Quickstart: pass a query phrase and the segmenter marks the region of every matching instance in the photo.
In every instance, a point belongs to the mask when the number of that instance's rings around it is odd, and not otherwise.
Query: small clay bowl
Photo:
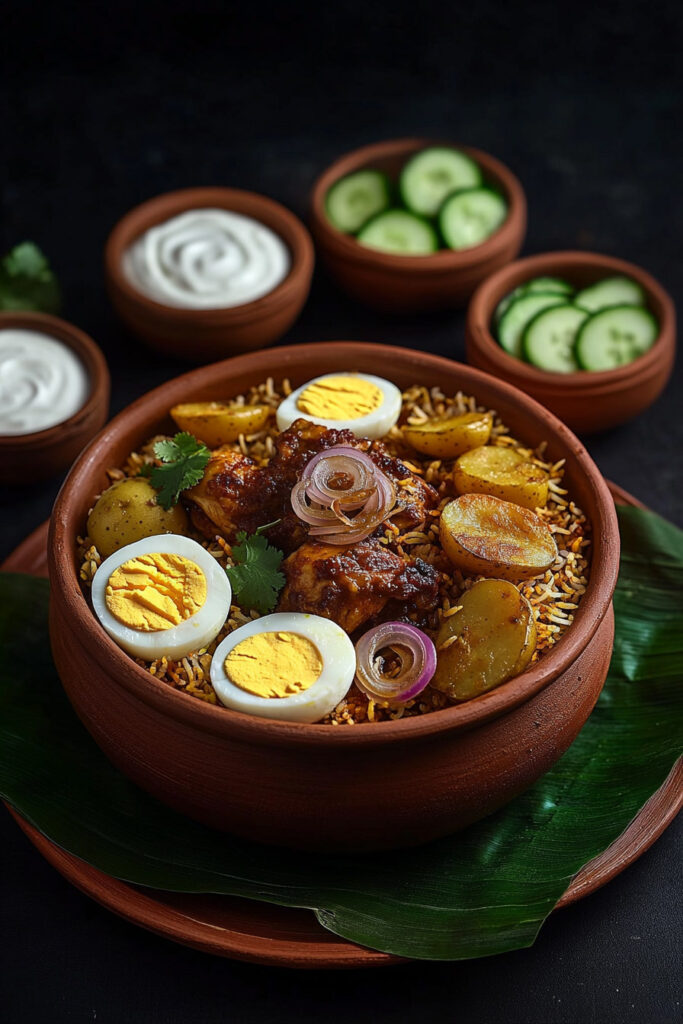
[[[355,299],[381,311],[397,313],[454,308],[463,306],[479,283],[518,254],[526,232],[526,200],[521,184],[512,172],[495,158],[479,150],[465,146],[455,146],[480,164],[486,182],[497,188],[507,198],[508,216],[502,226],[481,245],[461,251],[441,250],[428,256],[402,256],[371,249],[360,245],[353,236],[341,232],[330,223],[325,212],[325,198],[330,187],[339,179],[360,169],[371,168],[386,172],[393,181],[397,181],[400,170],[413,154],[427,147],[437,145],[454,146],[453,142],[413,138],[386,141],[358,149],[338,159],[315,181],[311,197],[311,226],[320,257],[339,286]]]
[[[262,195],[237,189],[213,187],[197,187],[163,194],[135,207],[119,221],[109,236],[105,249],[105,275],[109,295],[120,317],[133,332],[154,349],[171,356],[193,362],[206,362],[269,345],[283,335],[296,320],[308,296],[314,265],[314,248],[308,231],[295,215],[278,203]],[[122,258],[125,250],[148,229],[183,212],[198,208],[220,208],[254,218],[273,230],[288,246],[291,257],[291,268],[286,278],[270,292],[255,300],[233,307],[201,310],[177,308],[158,303],[137,289],[123,273]]]
[[[82,455],[66,479],[52,513],[48,551],[51,586],[50,629],[53,654],[64,687],[79,716],[112,762],[135,782],[175,809],[213,827],[260,841],[307,849],[360,850],[414,845],[451,832],[489,814],[529,786],[553,764],[576,737],[596,701],[609,667],[613,633],[611,599],[618,571],[619,535],[613,500],[600,473],[577,438],[547,410],[516,389],[477,370],[440,357],[382,345],[342,342],[301,345],[238,357],[176,378],[144,396],[116,417]],[[215,400],[237,395],[271,375],[277,382],[287,376],[295,387],[318,374],[351,370],[385,373],[402,388],[416,382],[475,395],[485,407],[497,409],[515,435],[532,446],[547,440],[549,460],[567,459],[566,486],[592,523],[592,568],[588,587],[571,627],[551,651],[520,676],[470,702],[419,717],[352,727],[298,724],[258,718],[203,703],[160,682],[117,647],[97,622],[80,585],[77,544],[95,495],[109,484],[106,469],[118,466],[149,436],[174,429],[167,410],[180,401]]]
[[[478,288],[469,305],[466,320],[466,348],[468,361],[473,365],[513,384],[549,408],[559,418],[579,433],[590,433],[619,425],[635,417],[652,404],[664,389],[673,369],[676,343],[676,324],[674,304],[670,297],[652,276],[636,265],[613,257],[587,252],[569,251],[540,254],[511,263],[491,276]],[[635,280],[645,292],[648,307],[659,322],[660,334],[650,350],[630,364],[609,371],[556,374],[544,371],[512,356],[502,349],[492,334],[492,317],[499,301],[521,283],[539,276],[558,276],[581,288],[613,275],[625,275]]]
[[[0,484],[25,485],[50,478],[69,466],[83,448],[103,426],[108,416],[110,389],[110,379],[107,364],[101,350],[89,336],[73,325],[54,316],[31,312],[2,312],[0,316],[0,329],[15,328],[38,331],[53,337],[69,346],[84,364],[90,379],[90,393],[84,405],[71,417],[47,429],[32,433],[17,435],[0,435]]]

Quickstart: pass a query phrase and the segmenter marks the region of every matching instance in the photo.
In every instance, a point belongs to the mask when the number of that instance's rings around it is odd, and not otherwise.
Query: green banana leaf
[[[680,684],[683,666],[683,607],[679,596],[683,573],[683,532],[655,515],[632,508],[619,508],[623,553],[615,600],[616,644],[608,681],[593,715],[570,750],[538,784],[497,814],[461,833],[415,849],[384,855],[301,857],[216,833],[174,814],[132,785],[109,764],[80,724],[64,696],[50,656],[47,623],[47,582],[22,575],[3,575],[0,586],[0,794],[52,841],[107,873],[130,882],[173,891],[222,893],[313,910],[323,927],[354,942],[405,957],[450,960],[485,956],[531,945],[544,921],[580,867],[605,849],[619,835],[668,774],[683,745],[683,703]]]

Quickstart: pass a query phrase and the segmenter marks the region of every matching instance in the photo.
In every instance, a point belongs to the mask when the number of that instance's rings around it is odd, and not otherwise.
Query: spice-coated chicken
[[[217,449],[212,453],[201,482],[187,493],[195,526],[210,539],[218,533],[231,542],[241,529],[251,534],[260,526],[279,519],[280,522],[268,532],[269,541],[287,552],[293,550],[307,538],[307,528],[295,517],[290,504],[290,495],[307,462],[318,452],[338,444],[349,444],[356,440],[351,432],[344,430],[331,430],[300,420],[275,440],[276,451],[266,467],[261,467],[252,459],[229,447]]]
[[[318,614],[333,620],[349,633],[381,612],[388,601],[395,599],[411,609],[426,612],[433,610],[438,602],[439,573],[421,559],[405,559],[374,539],[369,539],[345,548],[313,542],[306,542],[285,560],[282,567],[287,582],[279,601],[278,610]]]
[[[252,459],[231,448],[220,448],[212,453],[201,482],[187,493],[195,526],[210,539],[218,533],[232,542],[240,529],[252,534],[259,526],[275,520],[281,521],[267,533],[270,540],[286,552],[293,551],[306,540],[307,530],[290,508],[290,495],[308,461],[319,452],[338,445],[347,445],[365,451],[396,485],[398,498],[397,509],[390,519],[400,530],[415,529],[424,521],[428,510],[436,506],[438,499],[436,491],[408,469],[400,460],[389,455],[381,442],[357,439],[351,431],[330,429],[299,419],[275,439],[276,452],[266,467],[261,467]]]
[[[232,541],[241,529],[252,534],[258,526],[268,522],[267,497],[263,492],[264,481],[260,469],[253,459],[231,448],[224,447],[216,450],[211,455],[200,483],[186,493],[195,526],[207,537],[213,538],[217,533]]]

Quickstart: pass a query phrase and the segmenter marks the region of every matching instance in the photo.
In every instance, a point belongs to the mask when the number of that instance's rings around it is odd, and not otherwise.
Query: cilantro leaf
[[[266,528],[275,524],[271,523],[261,527],[253,534],[249,536],[243,531],[238,532],[232,552],[236,564],[226,569],[236,600],[243,608],[254,609],[262,614],[272,611],[276,603],[280,591],[285,584],[285,576],[278,570],[284,557],[283,552],[272,546],[262,532]]]
[[[61,294],[57,280],[46,258],[38,246],[28,241],[17,245],[0,260],[0,310],[25,310],[57,314],[61,307]]]
[[[211,453],[204,444],[188,433],[179,433],[171,440],[161,440],[154,445],[154,454],[164,465],[152,467],[149,475],[152,486],[158,490],[157,501],[164,509],[168,510],[177,503],[181,492],[196,485],[202,478]]]

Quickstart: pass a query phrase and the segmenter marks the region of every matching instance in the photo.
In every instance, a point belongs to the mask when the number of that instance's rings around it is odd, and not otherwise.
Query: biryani
[[[169,410],[179,433],[153,437],[108,474],[112,485],[95,498],[79,542],[80,577],[98,618],[110,636],[154,678],[194,699],[265,717],[338,726],[372,723],[435,712],[481,696],[543,658],[570,627],[589,580],[590,524],[563,484],[565,461],[549,462],[543,438],[531,449],[515,438],[497,414],[461,392],[453,396],[417,384],[402,392],[383,378],[347,372],[326,375],[297,388],[271,378],[230,401],[188,403]]]

